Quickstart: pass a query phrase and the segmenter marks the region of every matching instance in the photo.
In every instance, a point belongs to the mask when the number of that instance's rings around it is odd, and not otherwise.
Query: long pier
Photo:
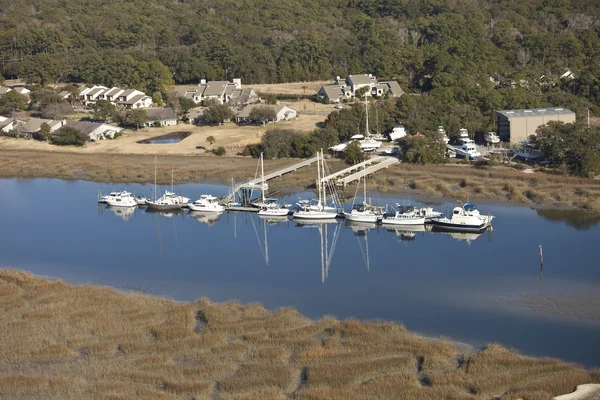
[[[317,161],[317,156],[307,159],[287,167],[265,174],[264,178],[254,178],[236,185],[226,198],[227,200],[231,200],[231,198],[234,194],[239,192],[243,190],[257,190],[268,189],[268,185],[266,182],[270,180],[292,172],[304,167],[311,165]]]
[[[321,182],[328,182],[333,180],[337,186],[343,187],[350,183],[361,179],[363,176],[370,175],[382,169],[386,168],[401,161],[398,158],[390,156],[377,156],[358,164],[352,166],[322,178]]]

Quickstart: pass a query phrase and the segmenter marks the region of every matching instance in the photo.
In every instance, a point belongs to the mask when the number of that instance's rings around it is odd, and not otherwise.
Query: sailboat
[[[257,215],[264,216],[287,216],[289,212],[288,208],[283,207],[276,202],[267,202],[265,194],[266,190],[266,182],[264,178],[264,166],[263,153],[260,154],[261,174],[261,193],[262,201],[260,204],[260,210]]]
[[[305,204],[305,206],[293,213],[293,218],[298,219],[313,219],[318,220],[335,219],[337,215],[337,212],[332,212],[326,209],[326,182],[322,182],[321,177],[325,175],[323,153],[322,150],[317,153],[317,177],[316,184],[318,191],[318,201],[316,205]],[[335,203],[335,196],[333,196],[334,201]],[[302,206],[302,202],[298,205]]]
[[[365,99],[366,121],[366,126],[365,135],[364,139],[358,141],[364,153],[365,152],[374,151],[380,148],[382,144],[382,142],[375,139],[371,137],[369,129],[368,112],[368,103],[367,96],[365,93]]]
[[[151,202],[149,199],[146,203],[149,210],[164,210],[162,211],[178,210],[182,208],[184,204],[190,200],[182,196],[177,196],[175,193],[166,191],[164,195],[157,199],[156,197],[157,191],[156,174],[157,176],[156,157],[155,155],[155,162],[154,185],[154,198]],[[172,173],[172,187],[173,185],[173,171]]]
[[[371,206],[367,203],[366,180],[366,172],[363,175],[363,199],[362,203],[358,204],[353,204],[352,210],[349,212],[344,211],[344,215],[347,220],[351,222],[376,223],[382,219],[382,214],[380,210],[376,207]],[[358,191],[358,185],[357,188]]]

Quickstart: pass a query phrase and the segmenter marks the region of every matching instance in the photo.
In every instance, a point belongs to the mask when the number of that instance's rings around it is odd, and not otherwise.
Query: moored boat
[[[415,208],[412,206],[407,206],[397,205],[396,209],[394,213],[387,214],[382,217],[381,223],[387,225],[425,225],[425,217],[420,215],[415,212]]]
[[[136,207],[137,203],[135,199],[130,195],[132,194],[128,192],[124,191],[113,195],[108,196],[105,201],[109,206],[116,207]]]
[[[189,209],[193,211],[199,212],[212,213],[219,213],[224,211],[225,207],[219,204],[218,198],[213,196],[209,194],[205,194],[200,196],[200,198],[193,202],[188,204]]]
[[[451,218],[444,217],[442,218],[435,218],[430,221],[434,229],[452,231],[475,232],[480,232],[490,227],[494,216],[489,215],[485,216],[480,214],[475,205],[471,204],[466,204],[461,207],[454,207]]]

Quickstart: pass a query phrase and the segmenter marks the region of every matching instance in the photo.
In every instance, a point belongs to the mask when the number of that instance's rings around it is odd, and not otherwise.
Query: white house
[[[21,134],[25,137],[30,138],[41,130],[41,126],[45,123],[49,125],[51,134],[56,131],[66,124],[66,120],[59,120],[59,121],[48,119],[35,118],[31,118],[24,123],[21,128]]]
[[[90,141],[96,141],[101,140],[105,138],[112,138],[117,132],[121,132],[123,128],[103,123],[99,123],[83,121],[69,121],[63,126],[71,127],[76,129],[82,132],[87,135]]]
[[[318,95],[332,102],[337,103],[345,99],[350,99],[356,96],[358,90],[365,87],[369,88],[365,94],[375,97],[378,97],[387,95],[393,97],[398,97],[404,94],[397,81],[379,81],[371,74],[361,74],[357,75],[348,75],[344,81],[338,76],[332,85],[325,85],[318,91]]]
[[[250,88],[242,88],[241,79],[235,79],[231,82],[227,81],[207,81],[202,79],[197,89],[189,89],[179,92],[181,96],[191,99],[198,104],[206,100],[213,99],[220,104],[232,103],[240,105],[246,105],[258,101],[260,97]]]
[[[172,126],[177,125],[177,117],[175,113],[172,109],[167,107],[168,108],[149,108],[145,110],[148,116],[148,121],[144,126],[154,126],[158,123],[161,126]]]
[[[116,87],[110,88],[97,85],[91,88],[85,87],[80,90],[79,97],[83,104],[87,106],[91,105],[100,100],[105,100],[115,104],[121,105],[127,108],[146,108],[152,106],[152,98],[141,91],[134,89],[121,89]]]
[[[284,105],[278,105],[256,104],[248,105],[239,111],[236,116],[236,122],[240,123],[247,122],[252,122],[250,119],[250,115],[253,110],[260,107],[264,107],[274,109],[276,116],[275,120],[268,122],[274,123],[295,118],[297,114],[296,110],[288,106]]]

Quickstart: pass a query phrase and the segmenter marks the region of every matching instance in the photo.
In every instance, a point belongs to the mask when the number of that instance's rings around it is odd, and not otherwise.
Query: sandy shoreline
[[[233,302],[217,304],[206,299],[185,303],[135,293],[127,294],[104,286],[67,284],[61,281],[51,281],[17,270],[0,269],[0,314],[2,321],[0,396],[17,399],[42,398],[48,399],[109,398],[179,399],[193,397],[199,399],[334,399],[400,398],[421,399],[454,398],[480,400],[496,398],[547,398],[571,392],[576,385],[600,382],[600,370],[591,371],[554,359],[526,357],[493,344],[478,352],[467,352],[455,343],[442,339],[427,339],[409,332],[399,324],[384,322],[339,321],[329,316],[313,322],[292,309],[269,311],[257,304],[243,305]]]
[[[368,179],[369,192],[405,194],[435,199],[466,200],[494,202],[544,208],[577,209],[595,213],[600,212],[600,180],[577,178],[542,173],[528,174],[506,167],[479,168],[465,165],[432,165],[424,166],[399,163],[377,173]],[[150,183],[154,181],[154,154],[142,154],[83,153],[70,151],[20,150],[0,148],[0,178],[55,178],[69,180],[83,180],[110,183]],[[172,170],[175,184],[207,182],[230,184],[232,178],[238,182],[257,176],[258,170],[257,160],[249,157],[220,157],[204,155],[159,154],[158,159],[158,184],[170,184]],[[270,187],[279,190],[295,187],[305,188],[314,185],[314,168],[306,167],[269,182]],[[278,159],[265,161],[265,171],[273,171],[295,163],[297,159]],[[331,159],[327,162],[333,172],[347,167],[341,160]],[[355,186],[346,187],[346,197],[354,195]]]

